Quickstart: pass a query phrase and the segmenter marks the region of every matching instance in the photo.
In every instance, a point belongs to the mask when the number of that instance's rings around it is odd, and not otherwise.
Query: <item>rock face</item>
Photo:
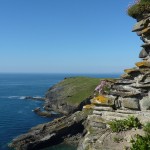
[[[53,86],[53,87],[49,89],[49,90],[46,94],[46,102],[44,106],[46,110],[53,110],[57,112],[62,113],[66,115],[67,114],[73,113],[77,108],[77,106],[75,105],[70,105],[65,101],[66,99],[69,95],[65,95],[67,94],[63,92],[65,92],[64,88],[66,88],[62,86],[62,87]]]
[[[33,128],[27,133],[20,136],[13,140],[12,142],[9,146],[16,149],[17,150],[39,150],[48,146],[50,146],[64,142],[69,142],[69,144],[78,144],[78,140],[83,136],[84,127],[83,125],[85,120],[86,120],[88,113],[87,111],[79,111],[69,116],[56,119],[53,121],[52,122],[39,125]],[[75,137],[77,138],[72,138]]]

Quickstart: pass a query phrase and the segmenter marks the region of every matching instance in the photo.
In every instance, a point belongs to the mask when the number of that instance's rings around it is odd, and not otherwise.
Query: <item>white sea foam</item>
[[[8,96],[9,99],[14,99],[15,98],[17,99],[21,96]]]
[[[23,96],[20,96],[19,99],[25,99],[27,97]]]
[[[25,99],[25,96],[9,96],[6,98],[11,99]]]

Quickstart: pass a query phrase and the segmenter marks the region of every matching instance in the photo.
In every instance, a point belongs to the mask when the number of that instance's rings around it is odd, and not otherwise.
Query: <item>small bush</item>
[[[136,135],[136,139],[135,140],[133,139],[131,140],[132,146],[131,145],[131,150],[150,150],[150,136],[144,136]]]
[[[126,119],[122,120],[115,120],[108,123],[109,124],[112,131],[115,132],[125,131],[130,129],[133,128],[138,128],[142,125],[141,124],[138,119],[138,118],[133,117],[135,116],[130,116]]]
[[[150,11],[150,0],[141,0],[140,2],[136,3],[130,7],[128,9],[128,15],[134,18],[136,18],[143,13],[146,13],[144,12],[149,13]]]
[[[144,130],[146,135],[150,135],[150,122],[149,122],[143,127],[143,131]]]
[[[131,150],[150,150],[150,122],[148,122],[143,128],[143,129],[145,132],[145,136],[137,135],[136,134],[136,139],[132,139],[131,142],[132,143]]]

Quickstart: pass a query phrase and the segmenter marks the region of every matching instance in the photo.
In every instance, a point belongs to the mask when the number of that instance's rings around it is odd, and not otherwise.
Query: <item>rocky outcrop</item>
[[[73,77],[71,78],[66,78],[57,84],[51,87],[47,92],[45,96],[46,98],[45,105],[44,103],[45,110],[53,110],[56,112],[62,113],[65,115],[67,115],[79,110],[82,110],[83,106],[90,103],[90,96],[94,94],[93,93],[94,89],[99,81],[99,79],[97,78],[79,77]]]
[[[39,108],[41,107],[38,107],[34,109],[33,112],[34,112],[38,115],[44,117],[48,117],[52,118],[61,117],[62,115],[58,113],[51,111],[43,111]]]
[[[24,99],[37,100],[41,101],[45,101],[46,99],[42,97],[38,97],[26,96]]]
[[[70,96],[68,95],[65,93],[64,94],[65,90],[64,88],[66,87],[60,86],[56,86],[58,85],[51,87],[46,94],[46,96],[45,96],[47,100],[46,101],[44,105],[45,108],[43,109],[48,110],[53,110],[57,112],[62,113],[66,115],[72,113],[76,110],[77,106],[78,105],[73,105],[69,104],[66,102],[66,98],[67,98]]]
[[[69,144],[78,145],[79,142],[82,138],[85,133],[85,130],[84,123],[88,115],[91,111],[80,111],[78,110],[82,110],[83,106],[90,103],[90,97],[91,93],[93,93],[95,87],[99,81],[99,79],[95,78],[79,77],[75,77],[73,78],[65,78],[64,80],[50,88],[46,94],[46,98],[44,106],[44,110],[37,108],[33,111],[37,114],[41,116],[48,117],[60,117],[59,115],[65,114],[65,116],[54,120],[54,121],[40,125],[31,129],[28,133],[20,136],[14,139],[9,146],[14,148],[17,150],[32,150],[36,149],[36,150],[64,142]],[[32,99],[32,97],[27,97],[27,99]],[[59,113],[53,113],[55,112],[53,111],[57,112]],[[84,93],[84,91],[88,92]],[[81,88],[84,87],[83,89]]]
[[[130,130],[129,132],[115,133],[111,133],[108,123],[113,120],[121,120],[126,118],[131,115],[136,117],[144,124],[150,120],[150,14],[145,12],[143,16],[142,13],[137,19],[137,24],[133,27],[133,32],[137,32],[137,35],[140,36],[143,42],[142,49],[139,55],[140,58],[142,58],[142,61],[135,63],[136,66],[130,69],[125,69],[123,74],[120,79],[115,82],[111,87],[109,94],[101,95],[90,100],[92,104],[83,106],[84,109],[91,109],[93,112],[93,114],[88,116],[86,130],[87,128],[87,133],[84,138],[80,143],[77,150],[115,150],[130,149],[131,144],[130,141],[132,137],[136,134],[141,134],[144,132],[141,130]],[[117,137],[119,139],[119,143],[112,140]]]
[[[77,150],[117,150],[130,149],[131,145],[130,140],[137,134],[143,135],[143,133],[144,133],[142,129],[133,129],[128,131],[124,131],[117,133],[111,131],[109,126],[109,122],[113,120],[120,120],[125,119],[130,116],[133,116],[139,119],[142,124],[144,124],[150,120],[150,111],[144,111],[128,110],[130,109],[125,110],[119,109],[115,110],[113,109],[109,106],[105,110],[106,106],[98,106],[97,105],[95,110],[95,106],[90,107],[84,106],[84,109],[92,109],[93,111],[94,112],[90,115],[89,115],[87,119],[85,128],[87,132],[83,139],[80,142],[78,146]],[[97,107],[101,108],[99,109],[97,109]],[[111,109],[108,110],[108,108],[111,108]]]
[[[127,114],[125,115],[121,113],[115,113],[117,112],[111,114],[107,114],[102,117],[99,115],[94,114],[89,116],[87,120],[88,124],[86,128],[87,129],[87,133],[79,144],[77,150],[120,150],[127,149],[129,150],[131,145],[130,140],[137,134],[143,135],[143,131],[140,129],[134,129],[117,133],[111,131],[107,123],[109,121],[107,120],[121,119],[126,118]],[[106,120],[105,121],[105,116],[108,119]],[[108,117],[109,115],[109,119]]]
[[[29,132],[18,137],[14,139],[10,145],[9,146],[16,149],[17,150],[39,150],[43,148],[57,144],[64,142],[68,142],[69,144],[73,144],[72,143],[77,145],[79,140],[83,135],[84,131],[84,127],[83,125],[87,117],[90,112],[88,111],[79,111],[69,116],[65,116],[54,120],[54,121],[48,123],[42,124],[32,128]]]

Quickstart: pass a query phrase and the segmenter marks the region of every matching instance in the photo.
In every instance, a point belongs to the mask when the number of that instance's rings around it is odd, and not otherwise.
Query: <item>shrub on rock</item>
[[[136,18],[140,15],[144,13],[150,13],[150,0],[139,0],[141,1],[136,1],[136,3],[128,8],[128,15],[134,18]]]

